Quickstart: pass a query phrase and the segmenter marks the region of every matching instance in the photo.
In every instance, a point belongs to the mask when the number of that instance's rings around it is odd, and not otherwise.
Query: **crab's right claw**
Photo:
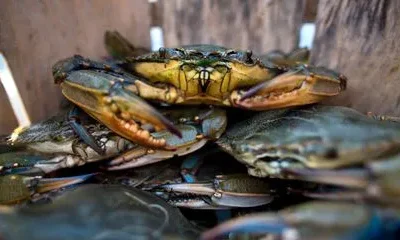
[[[347,79],[342,75],[328,69],[321,67],[313,67],[305,65],[300,65],[294,69],[278,76],[268,81],[263,82],[251,88],[245,92],[236,91],[232,93],[231,100],[235,106],[255,110],[264,110],[309,104],[316,103],[328,97],[336,96],[337,95],[346,88],[346,83]]]
[[[106,66],[101,70],[83,70],[78,67],[72,67],[72,71],[61,74],[63,67],[71,65],[67,63],[58,63],[53,67],[53,72],[61,86],[63,95],[99,121],[118,134],[132,141],[142,145],[154,148],[166,148],[166,141],[152,137],[149,131],[143,128],[143,125],[151,124],[153,129],[159,131],[165,129],[180,137],[181,133],[173,124],[153,107],[142,99],[136,95],[137,89],[134,83],[136,79],[127,74],[112,72],[105,72]],[[92,65],[94,69],[100,69],[99,63],[93,63],[86,59],[76,57],[64,60],[74,62],[75,65],[79,63],[82,68]],[[64,79],[59,79],[61,75]]]

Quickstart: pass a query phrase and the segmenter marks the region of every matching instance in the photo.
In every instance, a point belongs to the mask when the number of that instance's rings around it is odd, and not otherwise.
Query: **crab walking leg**
[[[368,116],[374,119],[375,119],[383,121],[387,121],[400,122],[400,117],[395,116],[381,115],[377,115],[371,112],[368,112],[367,115]]]
[[[306,181],[339,186],[348,188],[350,189],[343,192],[344,193],[335,192],[335,196],[328,194],[307,193],[306,196],[331,199],[348,199],[355,198],[360,199],[371,198],[394,205],[398,205],[398,198],[400,195],[400,160],[399,155],[385,160],[373,162],[365,164],[364,168],[346,170],[346,169],[335,170],[313,169],[285,169],[284,172],[294,178],[301,180]]]
[[[283,239],[379,239],[386,234],[393,234],[393,229],[385,226],[386,221],[393,221],[392,224],[398,224],[398,219],[390,220],[381,215],[377,210],[365,205],[339,202],[331,202],[315,201],[287,208],[276,213],[259,213],[236,218],[225,222],[203,233],[200,239],[205,240],[219,239],[228,234],[242,234],[240,233],[261,235],[270,234],[279,235]]]
[[[14,204],[26,200],[30,198],[32,194],[37,193],[43,193],[47,192],[64,187],[73,185],[81,183],[85,181],[96,174],[86,174],[86,175],[58,178],[46,178],[30,177],[18,175],[8,175],[0,177],[0,187],[1,191],[0,198],[0,204]]]
[[[307,104],[316,103],[328,97],[335,96],[337,95],[346,88],[346,79],[344,76],[330,70],[320,67],[312,67],[305,65],[301,65],[290,71],[280,75],[268,81],[263,82],[251,88],[245,92],[241,91],[233,91],[230,97],[230,103],[234,106],[255,110],[263,110],[280,108],[292,106],[298,106]]]

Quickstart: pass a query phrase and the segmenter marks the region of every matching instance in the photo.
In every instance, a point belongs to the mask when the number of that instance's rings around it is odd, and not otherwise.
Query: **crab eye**
[[[236,55],[238,53],[234,50],[228,50],[226,53],[227,57],[228,56]]]
[[[194,69],[196,67],[194,65],[190,64],[184,64],[186,65],[182,65],[181,69],[184,71],[190,71]]]
[[[161,47],[159,49],[159,56],[162,58],[166,58],[167,56],[167,50],[165,48]]]

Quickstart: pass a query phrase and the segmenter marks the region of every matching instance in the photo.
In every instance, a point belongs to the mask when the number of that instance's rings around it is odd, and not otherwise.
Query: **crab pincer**
[[[331,96],[335,96],[345,89],[347,80],[344,76],[333,71],[322,67],[316,67],[305,65],[300,65],[283,74],[281,74],[270,80],[262,82],[252,87],[246,91],[239,91],[232,93],[232,97],[234,104],[238,107],[256,110],[261,110],[303,105],[319,102],[325,98]]]
[[[144,128],[144,125],[151,124],[156,131],[167,130],[181,138],[181,133],[172,123],[152,106],[137,95],[138,91],[134,83],[139,80],[132,75],[123,72],[118,69],[113,69],[107,65],[90,61],[79,56],[76,56],[71,58],[61,61],[53,67],[53,74],[56,80],[61,86],[63,95],[93,117],[118,134],[136,143],[153,148],[168,149],[165,140],[152,137],[148,129]]]

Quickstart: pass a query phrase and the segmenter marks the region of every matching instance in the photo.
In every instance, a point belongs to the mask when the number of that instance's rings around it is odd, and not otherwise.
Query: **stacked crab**
[[[0,157],[0,203],[14,206],[1,208],[0,231],[4,239],[22,239],[29,233],[31,239],[107,238],[130,239],[137,237],[169,238],[176,239],[242,237],[289,239],[366,239],[395,238],[399,230],[399,210],[400,134],[400,124],[394,121],[384,121],[367,116],[346,107],[316,105],[322,100],[337,95],[345,89],[347,80],[344,76],[326,68],[307,65],[308,51],[300,48],[287,55],[277,51],[254,57],[252,52],[207,45],[196,45],[179,48],[163,48],[158,51],[143,54],[144,49],[137,49],[116,32],[106,32],[106,46],[112,58],[98,62],[77,55],[57,62],[52,69],[55,82],[60,85],[64,96],[74,105],[71,109],[48,120],[24,129],[16,129],[2,146]],[[220,214],[216,216],[222,223],[202,219],[188,209],[211,209]],[[230,216],[220,216],[227,210],[232,210]],[[14,226],[18,224],[27,231],[19,231]],[[184,217],[175,207],[179,207],[186,213]],[[43,231],[34,231],[40,226],[47,226]],[[191,225],[186,218],[197,224]]]

